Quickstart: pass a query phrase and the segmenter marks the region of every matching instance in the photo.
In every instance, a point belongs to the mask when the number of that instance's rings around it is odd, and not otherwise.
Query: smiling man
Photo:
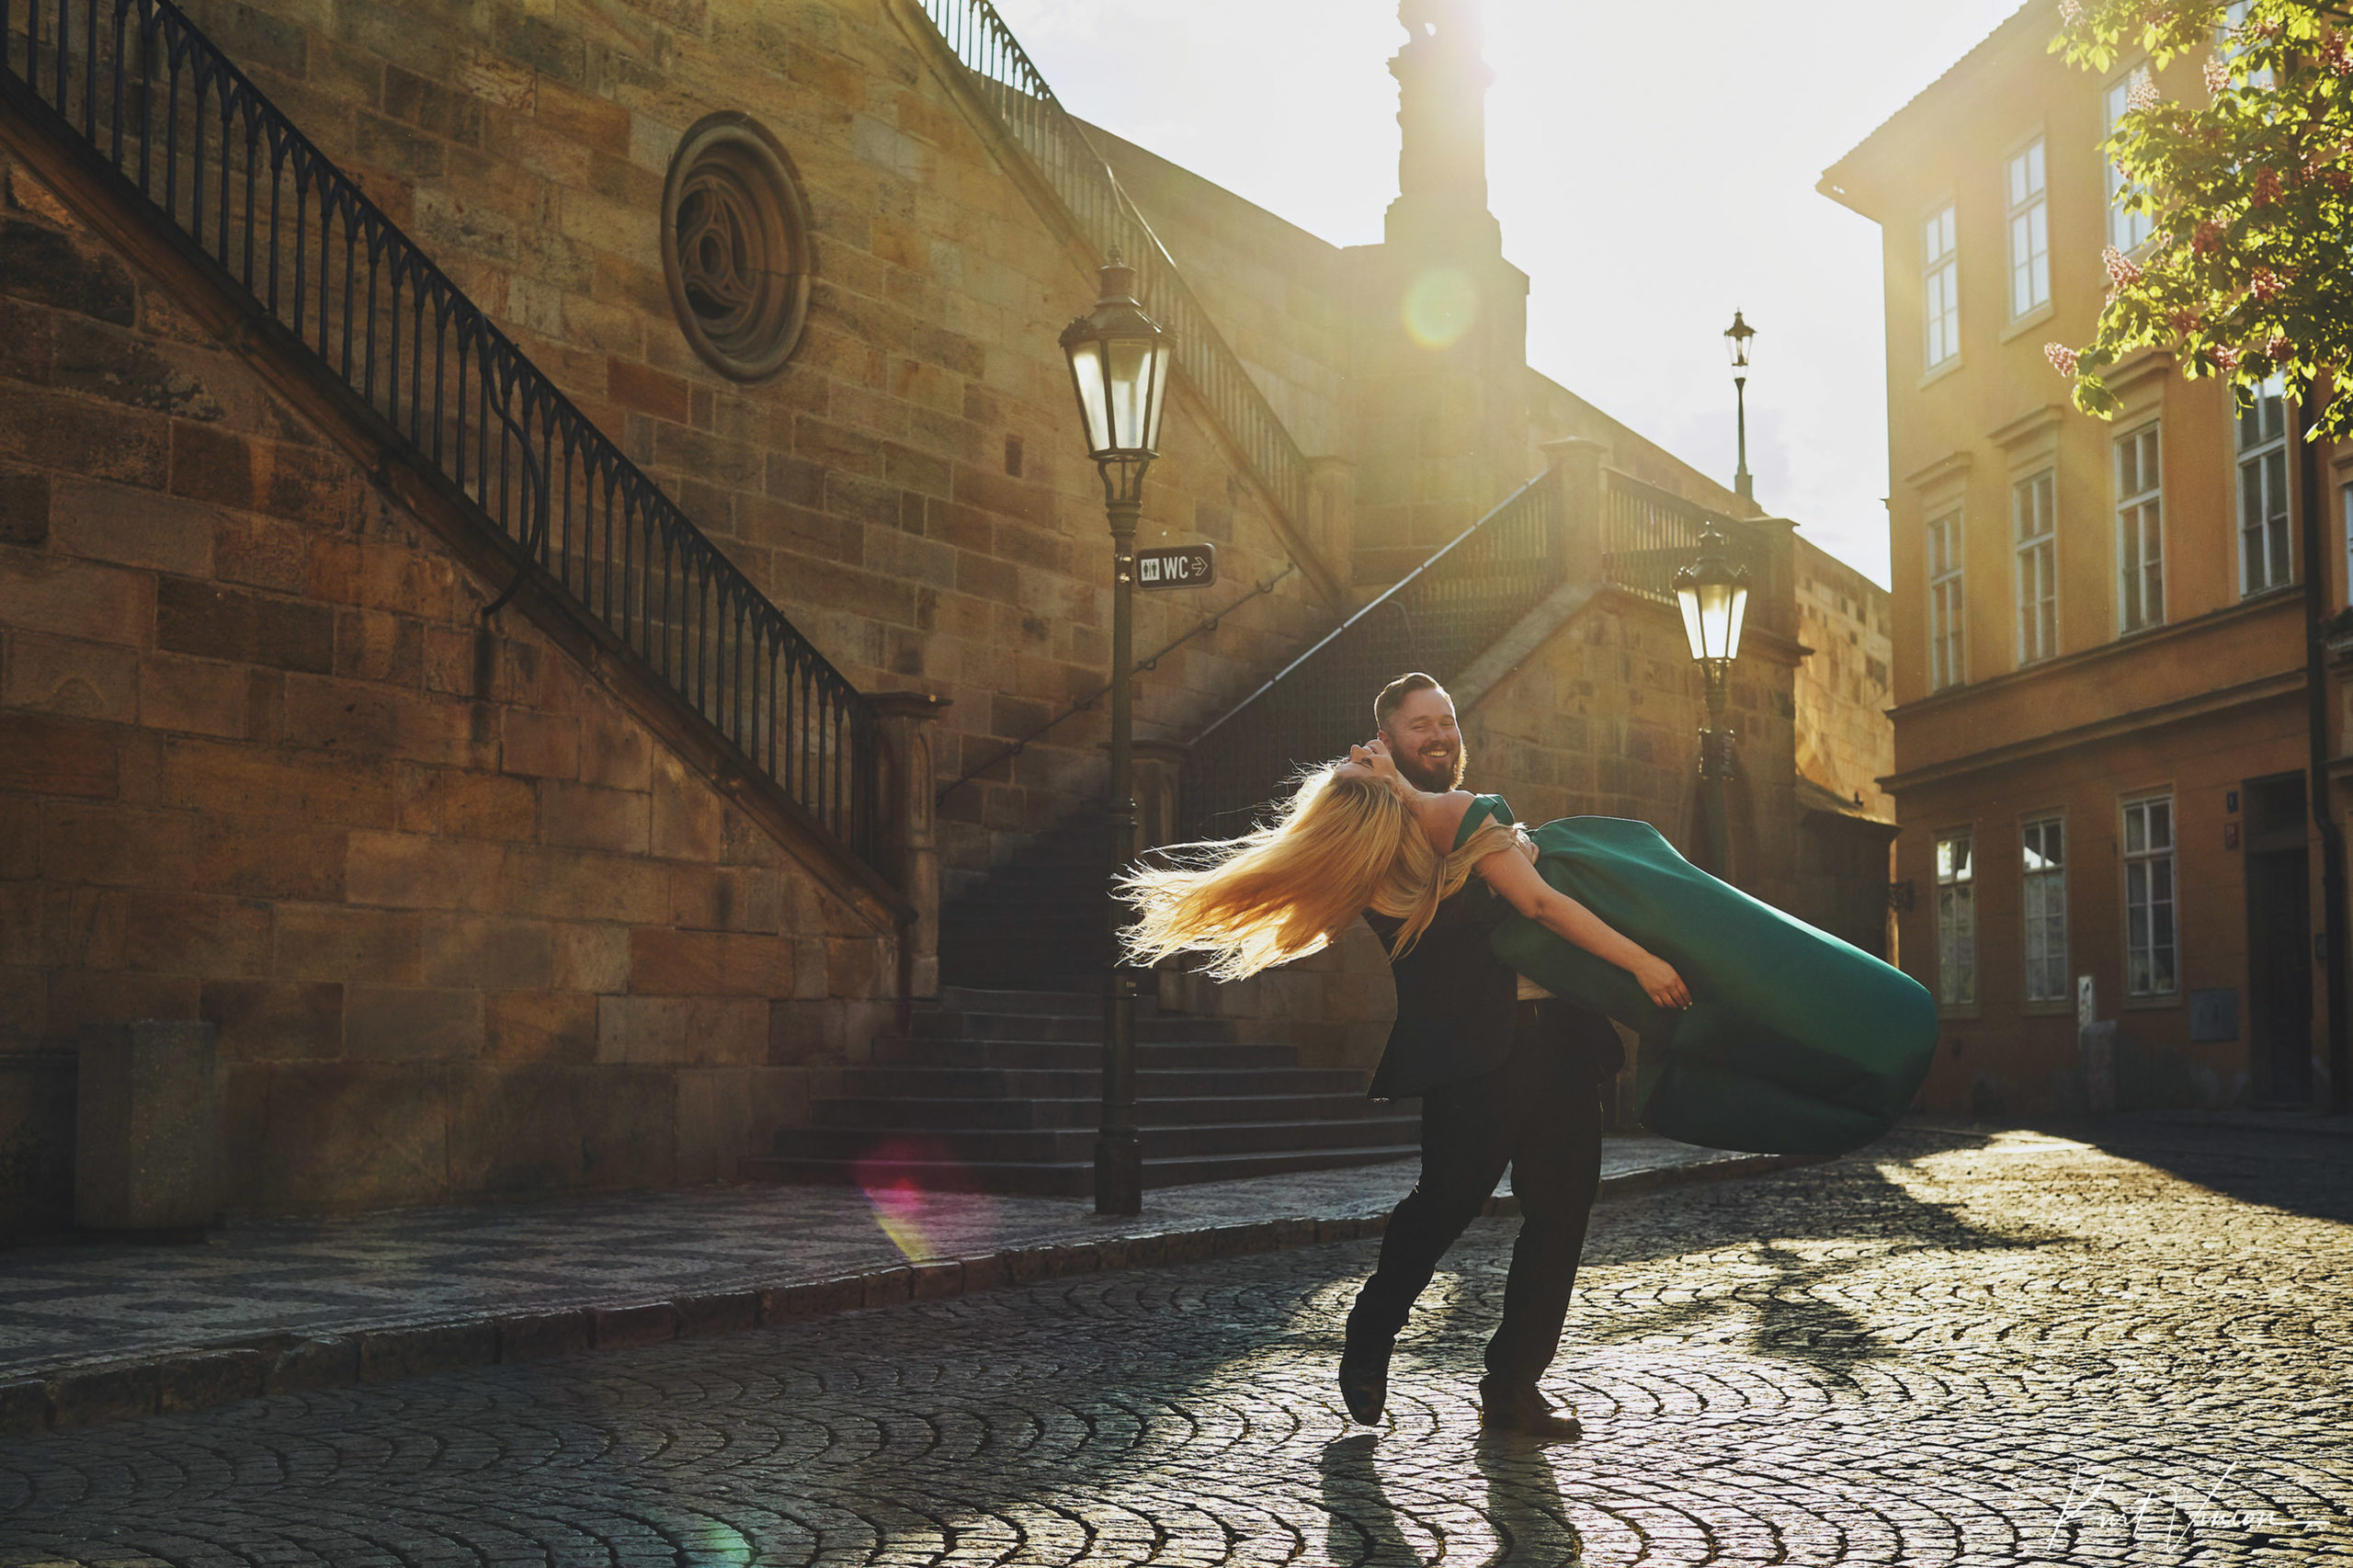
[[[1493,956],[1486,937],[1509,910],[1481,877],[1449,898],[1410,951],[1391,960],[1399,1010],[1369,1095],[1379,1098],[1422,1097],[1421,1178],[1390,1218],[1377,1267],[1350,1312],[1338,1379],[1350,1415],[1368,1426],[1381,1418],[1393,1341],[1442,1256],[1482,1209],[1508,1165],[1524,1215],[1506,1283],[1503,1317],[1486,1350],[1480,1404],[1484,1426],[1551,1441],[1580,1435],[1574,1415],[1557,1412],[1538,1388],[1557,1350],[1598,1178],[1601,1085],[1623,1064],[1622,1049],[1608,1019],[1548,994]],[[1419,790],[1460,789],[1468,759],[1451,699],[1432,676],[1416,672],[1393,680],[1375,699],[1376,727],[1400,773]],[[1389,949],[1401,921],[1369,912],[1365,918]]]

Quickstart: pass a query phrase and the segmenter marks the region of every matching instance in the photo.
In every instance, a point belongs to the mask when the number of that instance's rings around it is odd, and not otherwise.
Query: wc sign
[[[1215,545],[1205,542],[1185,546],[1157,547],[1136,551],[1136,587],[1147,590],[1206,586],[1215,582]]]

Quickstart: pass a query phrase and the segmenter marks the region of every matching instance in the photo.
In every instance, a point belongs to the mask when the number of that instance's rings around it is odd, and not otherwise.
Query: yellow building
[[[2106,246],[2131,252],[2146,239],[2147,221],[2116,209],[2116,175],[2099,147],[2143,61],[2096,76],[2050,52],[2058,6],[2027,5],[1824,176],[1822,192],[1882,226],[1888,355],[1894,767],[1884,782],[1901,818],[1896,889],[1903,964],[1938,994],[1947,1023],[1924,1108],[1995,1116],[2077,1108],[2100,1096],[2098,1054],[2079,1049],[2078,1006],[2116,1024],[2113,1088],[2120,1105],[2308,1103],[2325,1093],[2321,865],[2307,795],[2307,683],[2294,413],[2271,398],[2243,417],[2217,381],[2185,380],[2164,352],[2143,353],[2108,378],[2124,407],[2111,422],[2075,413],[2043,345],[2090,341],[2104,295]],[[2353,473],[2321,451],[2329,521],[2328,605],[2345,604],[2345,551],[2353,544]],[[2200,59],[2155,74],[2167,97],[2203,95]]]

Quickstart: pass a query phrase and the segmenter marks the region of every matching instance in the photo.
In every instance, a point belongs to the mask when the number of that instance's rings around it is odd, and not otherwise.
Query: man
[[[1602,1084],[1623,1065],[1622,1047],[1607,1018],[1547,994],[1491,955],[1485,937],[1504,911],[1496,894],[1477,876],[1444,903],[1412,950],[1392,961],[1399,1011],[1369,1094],[1376,1098],[1422,1097],[1422,1170],[1417,1185],[1391,1215],[1377,1267],[1350,1312],[1338,1377],[1349,1415],[1367,1426],[1381,1418],[1392,1343],[1442,1255],[1481,1210],[1508,1164],[1524,1218],[1507,1278],[1502,1320],[1487,1347],[1480,1398],[1483,1426],[1553,1441],[1580,1436],[1574,1414],[1557,1414],[1537,1385],[1556,1353],[1598,1178]],[[1383,687],[1373,705],[1377,730],[1400,773],[1418,789],[1437,792],[1460,788],[1467,761],[1451,699],[1433,677],[1414,672]],[[1388,947],[1402,922],[1370,913],[1365,918]]]

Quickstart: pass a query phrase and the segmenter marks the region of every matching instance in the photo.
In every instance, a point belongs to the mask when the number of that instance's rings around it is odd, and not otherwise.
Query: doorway
[[[2256,1093],[2263,1101],[2280,1105],[2308,1103],[2311,1096],[2311,1036],[2313,1015],[2313,960],[2304,777],[2295,774],[2246,782],[2245,866],[2248,927],[2248,1013]]]

